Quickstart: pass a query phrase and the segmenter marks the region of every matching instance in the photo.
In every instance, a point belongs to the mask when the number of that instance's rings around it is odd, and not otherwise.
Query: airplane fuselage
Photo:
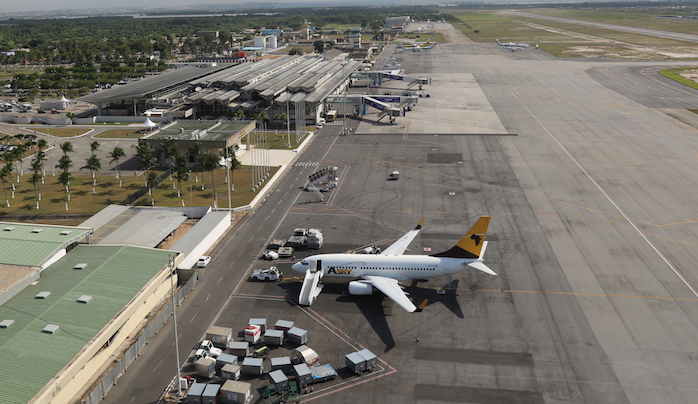
[[[323,273],[323,281],[332,280],[340,282],[345,281],[347,282],[358,279],[366,275],[382,276],[396,279],[401,281],[411,279],[424,279],[443,276],[460,272],[468,269],[468,263],[474,262],[474,259],[445,258],[422,255],[410,255],[390,256],[367,254],[323,254],[308,257],[298,263],[294,264],[292,268],[296,271],[305,274],[310,265],[310,261],[320,261]]]

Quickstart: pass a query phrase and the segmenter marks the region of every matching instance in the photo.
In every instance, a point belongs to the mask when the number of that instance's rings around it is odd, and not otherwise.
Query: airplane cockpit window
[[[310,265],[309,264],[309,262],[305,260],[301,260],[300,264],[304,266]]]

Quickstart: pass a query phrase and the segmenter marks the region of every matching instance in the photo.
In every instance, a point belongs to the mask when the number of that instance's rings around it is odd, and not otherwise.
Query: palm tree
[[[66,156],[62,156],[59,160],[58,165],[54,166],[62,171],[69,171],[69,169],[73,166],[72,159],[69,158],[71,157]]]
[[[215,169],[219,167],[220,163],[219,158],[215,154],[206,152],[201,155],[200,163],[202,171],[206,171],[210,172],[213,189],[214,199],[214,207],[217,208],[217,196],[215,188],[215,182],[213,174]]]
[[[93,156],[95,155],[95,152],[99,150],[100,144],[100,143],[96,141],[92,141],[90,145],[90,149]]]
[[[205,151],[202,142],[195,142],[189,149],[189,155],[194,157],[196,162],[196,169],[195,182],[198,182],[198,172],[201,168],[200,163],[201,156]],[[204,189],[203,177],[202,182],[201,190],[205,190]]]
[[[92,179],[93,196],[96,194],[96,172],[101,169],[101,162],[99,158],[94,154],[86,159],[86,165],[79,169],[89,169],[91,173]]]
[[[38,153],[44,153],[42,152],[38,152],[36,156],[35,154],[35,159],[31,161],[31,166],[33,173],[32,177],[34,177],[34,175],[38,175],[40,180],[40,184],[38,184],[38,200],[41,200],[41,189],[40,185],[43,184],[44,180],[43,176],[38,173],[43,171],[43,161],[38,155]]]
[[[154,166],[158,162],[154,156],[154,149],[143,140],[139,139],[137,145],[132,145],[136,150],[136,157],[140,164],[142,168],[146,173],[144,176],[144,181],[147,187],[147,176],[149,173],[150,168]]]
[[[151,206],[154,206],[154,198],[152,190],[157,184],[158,178],[159,177],[156,172],[154,172],[150,171],[147,175],[147,183],[149,195],[151,196]]]
[[[68,211],[68,202],[70,199],[69,186],[71,178],[71,175],[69,171],[65,170],[59,174],[58,178],[58,182],[65,187],[65,210]]]
[[[122,181],[120,173],[120,159],[124,157],[126,155],[123,149],[119,147],[115,147],[111,153],[109,155],[110,158],[111,156],[110,165],[114,162],[116,162],[117,176],[119,180],[119,187],[123,186],[122,185]]]
[[[244,118],[244,114],[245,115],[242,109],[238,109],[235,114],[235,117],[239,119],[240,119]]]
[[[166,138],[161,144],[166,159],[169,160],[170,174],[170,181],[172,178],[173,164],[179,154],[181,154],[174,139],[170,138]],[[175,185],[173,180],[173,190]]]
[[[34,159],[32,162],[32,169],[36,172],[38,171],[34,170],[35,161],[39,163],[40,165],[40,169],[42,177],[42,185],[44,182],[45,170],[44,161],[46,161],[47,160],[45,152],[39,148],[39,151],[34,155]]]
[[[182,181],[187,181],[189,178],[189,173],[187,161],[182,155],[177,157],[175,164],[175,172],[174,176],[177,181],[179,186],[178,191],[178,195],[181,199],[182,206],[185,206],[183,198],[182,185]]]
[[[7,197],[7,193],[6,184],[10,179],[12,171],[12,165],[10,164],[6,164],[0,171],[0,181],[2,182],[3,190],[5,195],[6,201],[6,207],[10,207],[9,199]]]
[[[34,172],[30,177],[28,181],[33,185],[35,193],[36,203],[36,209],[39,209],[39,201],[40,199],[39,186],[41,182],[41,175],[36,172]]]
[[[234,185],[234,171],[242,168],[243,166],[241,162],[237,159],[234,153],[230,155],[229,168],[231,172],[231,184],[233,192],[235,190]]]
[[[37,146],[39,149],[41,151],[46,148],[48,147],[48,142],[44,139],[39,139],[37,143]]]
[[[67,153],[72,152],[74,152],[74,149],[72,143],[68,141],[66,141],[60,145],[60,148],[64,155],[65,156],[67,156]]]

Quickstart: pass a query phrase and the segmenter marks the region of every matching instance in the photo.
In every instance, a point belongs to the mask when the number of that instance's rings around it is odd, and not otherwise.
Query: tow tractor
[[[253,271],[250,277],[251,280],[264,281],[276,281],[282,279],[282,274],[277,267],[272,267],[265,269],[258,269]]]

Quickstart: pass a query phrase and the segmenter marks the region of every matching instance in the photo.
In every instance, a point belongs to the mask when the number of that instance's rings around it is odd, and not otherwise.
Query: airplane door
[[[449,266],[448,262],[444,262],[443,265],[444,274],[449,274]]]

